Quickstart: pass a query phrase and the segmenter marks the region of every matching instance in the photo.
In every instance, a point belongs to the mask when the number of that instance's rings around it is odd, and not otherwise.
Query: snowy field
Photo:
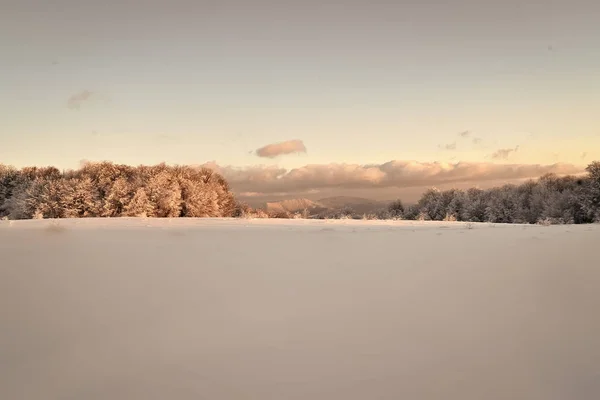
[[[363,221],[244,220],[153,220],[117,219],[110,220],[0,221],[0,400],[163,400],[170,399],[251,400],[343,400],[516,399],[531,400],[600,399],[600,226],[545,226]]]

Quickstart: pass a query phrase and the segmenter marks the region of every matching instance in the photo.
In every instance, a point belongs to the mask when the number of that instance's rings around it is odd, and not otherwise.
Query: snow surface
[[[0,222],[0,399],[14,400],[89,399],[203,399],[220,400],[255,399],[344,399],[503,399],[552,400],[600,398],[600,226],[539,226],[442,223],[361,221],[141,219],[83,219],[79,220]]]

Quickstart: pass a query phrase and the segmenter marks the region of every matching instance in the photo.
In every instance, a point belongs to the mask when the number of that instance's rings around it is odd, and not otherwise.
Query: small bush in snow
[[[457,221],[457,219],[455,215],[453,214],[447,213],[444,219],[444,221],[449,222],[453,222]]]

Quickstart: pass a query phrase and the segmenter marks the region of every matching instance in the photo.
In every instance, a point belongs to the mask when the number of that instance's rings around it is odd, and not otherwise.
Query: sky
[[[282,175],[289,186],[277,188],[277,193],[320,193],[325,187],[311,186],[297,177],[318,175],[330,190],[388,190],[455,182],[465,184],[472,180],[440,181],[439,171],[471,169],[470,180],[515,179],[514,170],[525,171],[520,178],[542,171],[573,172],[600,157],[600,20],[600,4],[591,0],[541,0],[537,2],[468,0],[440,1],[314,1],[260,0],[170,1],[0,0],[0,163],[17,166],[52,165],[62,168],[77,168],[82,160],[106,160],[127,164],[208,164],[217,166],[227,177],[270,176],[268,185],[244,185],[243,192],[273,195]],[[421,171],[423,180],[409,185],[390,178],[389,164],[398,168],[393,174]],[[366,185],[335,181],[342,171],[362,177]]]

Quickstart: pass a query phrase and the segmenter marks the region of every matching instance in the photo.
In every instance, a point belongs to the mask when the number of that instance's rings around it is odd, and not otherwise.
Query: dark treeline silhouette
[[[226,180],[211,169],[186,166],[168,166],[164,164],[134,167],[106,162],[84,164],[79,170],[60,171],[53,167],[28,167],[20,170],[0,164],[0,218],[15,219],[49,218],[108,217],[236,217],[271,218],[321,218],[392,219],[510,223],[578,224],[600,222],[600,161],[588,164],[586,176],[557,176],[551,173],[519,185],[510,184],[485,190],[474,188],[463,190],[453,189],[442,191],[433,188],[426,191],[417,203],[405,207],[401,200],[394,201],[386,208],[369,215],[357,214],[349,207],[323,212],[311,216],[307,211],[296,213],[283,212],[269,213],[236,202]]]
[[[136,217],[229,217],[234,215],[236,206],[234,198],[225,179],[210,169],[185,166],[168,166],[164,164],[134,167],[107,162],[87,163],[77,170],[60,171],[53,167],[27,167],[19,170],[0,164],[0,218],[17,219],[46,218],[110,217],[132,216]]]

